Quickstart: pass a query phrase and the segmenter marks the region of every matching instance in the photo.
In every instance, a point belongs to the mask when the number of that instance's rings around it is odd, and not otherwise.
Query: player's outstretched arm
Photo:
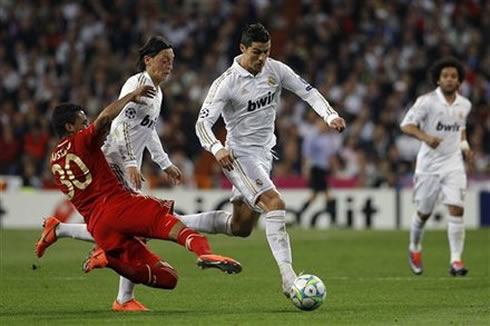
[[[123,97],[107,106],[103,110],[98,116],[94,122],[94,126],[96,131],[101,132],[106,132],[109,130],[111,122],[115,119],[126,104],[132,101],[133,102],[140,104],[142,103],[142,97],[152,98],[156,95],[156,91],[153,87],[148,85],[145,85],[141,87]]]
[[[437,137],[431,136],[427,134],[418,128],[416,125],[412,124],[408,124],[401,127],[401,131],[406,134],[414,137],[426,143],[433,149],[437,148],[441,141],[441,139]]]

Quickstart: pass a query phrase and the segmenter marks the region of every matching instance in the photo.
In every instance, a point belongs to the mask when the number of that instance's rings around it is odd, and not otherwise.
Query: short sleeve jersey
[[[71,201],[89,225],[96,222],[90,219],[97,215],[97,208],[102,207],[108,198],[114,196],[123,195],[127,193],[116,178],[108,164],[100,147],[103,140],[103,136],[95,130],[94,126],[92,123],[89,127],[82,130],[72,136],[62,138],[51,154],[50,165],[58,187]]]
[[[455,101],[451,104],[447,102],[439,87],[435,90],[419,97],[406,114],[401,124],[402,127],[411,124],[418,126],[421,130],[428,134],[442,139],[438,147],[433,149],[425,143],[422,144],[418,153],[415,173],[426,174],[438,174],[450,172],[455,170],[464,171],[464,167],[460,144],[461,142],[461,133],[466,127],[466,123],[467,117],[471,109],[471,104],[469,100],[457,93]]]

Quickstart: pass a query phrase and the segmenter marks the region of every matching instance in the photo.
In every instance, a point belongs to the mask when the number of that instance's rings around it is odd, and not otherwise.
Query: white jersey
[[[274,59],[268,58],[261,72],[255,76],[239,65],[240,55],[234,59],[233,65],[214,81],[201,108],[198,120],[196,124],[196,133],[203,147],[214,154],[223,147],[212,131],[212,127],[218,118],[222,114],[227,130],[226,148],[243,148],[256,147],[267,150],[272,149],[276,143],[276,138],[274,134],[276,110],[278,105],[281,93],[283,87],[293,92],[311,105],[314,110],[329,123],[338,116],[321,94],[299,76],[287,65]]]
[[[102,148],[103,151],[108,161],[117,165],[123,165],[124,168],[132,167],[136,167],[141,170],[143,155],[145,148],[148,148],[153,161],[157,163],[162,169],[166,169],[172,164],[169,159],[163,148],[155,128],[157,121],[159,117],[163,98],[163,93],[160,87],[154,84],[146,71],[131,76],[122,87],[119,98],[121,98],[143,85],[150,85],[156,88],[157,93],[155,97],[151,98],[143,98],[144,104],[139,104],[132,102],[128,103],[117,117],[113,120],[110,132]]]
[[[402,127],[411,124],[418,126],[419,129],[431,136],[437,137],[442,139],[437,148],[433,149],[423,141],[417,156],[416,167],[415,173],[420,174],[443,174],[458,170],[464,172],[464,167],[461,149],[461,133],[466,129],[466,120],[471,108],[470,100],[456,93],[456,100],[451,104],[447,102],[439,87],[433,91],[419,97],[406,114],[401,124]]]

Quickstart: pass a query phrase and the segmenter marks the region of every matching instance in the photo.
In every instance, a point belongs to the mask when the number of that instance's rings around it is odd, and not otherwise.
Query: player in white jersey
[[[345,127],[345,122],[329,104],[319,92],[296,74],[285,64],[269,57],[271,42],[269,33],[260,23],[246,26],[241,36],[240,49],[243,54],[235,58],[230,68],[214,81],[202,106],[196,126],[196,133],[203,147],[214,155],[227,177],[233,184],[233,192],[231,200],[233,207],[233,216],[227,222],[232,235],[246,237],[250,235],[261,213],[266,212],[266,234],[268,242],[281,274],[283,292],[287,295],[296,275],[292,267],[290,240],[285,228],[285,204],[270,178],[273,156],[271,152],[276,143],[274,132],[276,110],[283,87],[293,92],[309,103],[330,127],[342,131]],[[223,116],[227,131],[227,137],[225,147],[214,135],[212,127],[220,115]],[[191,228],[198,220],[190,221],[186,219],[182,221]]]
[[[168,176],[173,185],[179,183],[182,177],[182,173],[176,166],[172,164],[164,150],[155,129],[156,122],[159,116],[163,99],[163,93],[160,86],[169,76],[173,68],[174,52],[169,42],[161,37],[151,37],[139,51],[138,69],[140,72],[130,77],[123,86],[120,93],[120,98],[143,85],[152,85],[156,90],[156,96],[141,104],[129,103],[112,123],[110,132],[102,148],[107,160],[115,174],[123,185],[130,191],[139,192],[144,178],[140,172],[145,148],[149,150],[153,161],[157,163]],[[88,232],[85,224],[76,224],[60,223],[55,217],[50,217],[45,221],[43,234],[37,245],[36,250],[38,257],[42,256],[45,250],[59,238],[68,237],[93,242],[93,236]],[[134,283],[121,276],[118,295],[111,308],[116,311],[143,311],[148,310],[143,304],[134,299]],[[228,217],[230,213],[222,211],[213,211],[187,216],[190,217],[207,215],[211,217],[220,216]],[[214,223],[205,228],[199,228],[204,232],[213,233],[226,231],[220,230],[220,226]],[[140,105],[144,107],[136,107]]]
[[[448,207],[449,214],[448,227],[448,236],[450,251],[450,266],[449,273],[454,276],[458,275],[463,276],[468,272],[462,261],[465,233],[463,218],[464,208],[464,195],[467,184],[462,151],[469,162],[473,157],[466,137],[466,120],[471,108],[470,101],[456,92],[464,78],[464,72],[462,64],[454,58],[449,57],[442,59],[435,63],[431,69],[432,80],[437,87],[434,91],[420,96],[409,110],[401,123],[401,130],[405,133],[421,140],[422,144],[417,156],[414,180],[414,200],[417,212],[413,218],[410,232],[409,259],[411,270],[417,275],[422,274],[423,270],[421,255],[424,226],[431,214],[439,196],[443,197],[441,202]]]

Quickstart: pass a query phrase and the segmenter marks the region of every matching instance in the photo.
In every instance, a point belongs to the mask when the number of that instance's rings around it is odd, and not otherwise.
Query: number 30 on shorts
[[[52,167],[52,173],[54,174],[58,173],[59,177],[59,181],[67,187],[67,191],[64,192],[70,200],[74,197],[75,188],[83,190],[92,182],[92,176],[88,168],[84,162],[75,154],[70,153],[66,155],[64,170],[60,164],[54,164]],[[82,172],[85,178],[83,182],[76,179],[75,176],[70,168],[70,161],[76,164]]]

